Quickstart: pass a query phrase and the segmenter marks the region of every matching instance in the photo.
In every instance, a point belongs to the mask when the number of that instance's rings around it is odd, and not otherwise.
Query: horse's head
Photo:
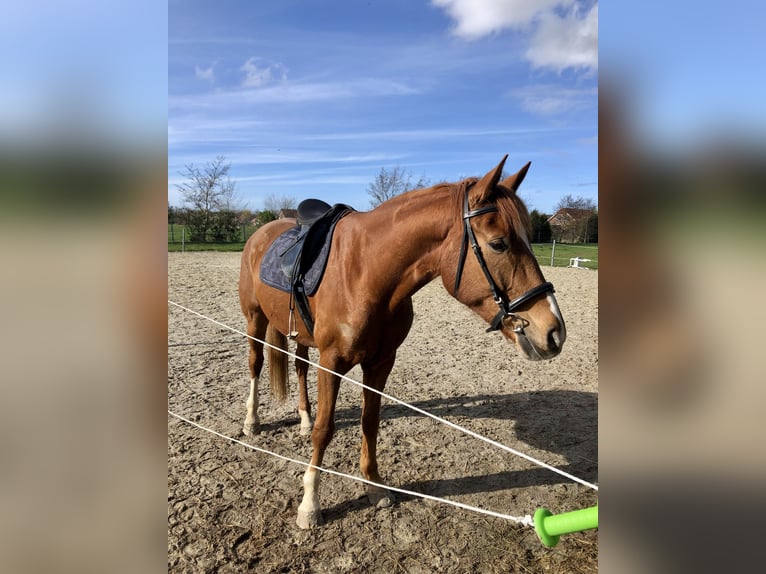
[[[528,211],[516,193],[529,168],[529,162],[515,174],[499,181],[507,155],[499,165],[479,180],[473,179],[466,180],[457,186],[455,195],[460,223],[450,234],[448,245],[455,246],[446,257],[442,277],[446,288],[455,297],[490,323],[490,330],[499,330],[521,350],[525,357],[531,360],[550,359],[560,352],[566,337],[565,325],[553,292],[553,286],[546,281],[532,251],[529,238],[531,227]]]

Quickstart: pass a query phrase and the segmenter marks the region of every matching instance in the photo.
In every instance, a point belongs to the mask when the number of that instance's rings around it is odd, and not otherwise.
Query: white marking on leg
[[[306,436],[310,435],[313,426],[313,422],[311,417],[309,413],[305,410],[299,409],[298,411],[301,419],[300,430],[300,436]]]
[[[300,528],[304,529],[313,528],[321,523],[321,512],[319,500],[319,482],[320,478],[319,473],[316,469],[308,468],[305,473],[303,478],[304,490],[303,498],[298,510],[297,523]]]
[[[250,380],[250,393],[246,404],[247,412],[243,429],[244,435],[252,435],[260,433],[260,424],[257,411],[258,409],[258,390],[259,380],[257,377]]]

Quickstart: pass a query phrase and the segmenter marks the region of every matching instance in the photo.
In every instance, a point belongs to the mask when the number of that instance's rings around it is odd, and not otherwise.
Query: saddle
[[[332,206],[318,199],[308,199],[301,202],[298,207],[297,225],[287,230],[274,241],[265,254],[260,267],[260,277],[265,284],[290,293],[290,314],[288,328],[288,336],[292,338],[296,337],[294,310],[296,306],[309,334],[313,335],[314,323],[308,300],[317,290],[323,276],[335,227],[338,221],[354,209],[341,203]]]

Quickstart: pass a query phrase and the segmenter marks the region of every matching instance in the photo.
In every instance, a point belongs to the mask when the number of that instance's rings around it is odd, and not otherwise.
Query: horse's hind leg
[[[264,339],[268,323],[266,316],[259,312],[252,312],[248,318],[247,334],[251,337],[256,337],[259,341],[248,338],[250,348],[248,365],[250,373],[250,390],[246,405],[247,412],[243,428],[244,434],[249,436],[260,433],[260,423],[258,415],[258,393],[259,379],[264,362],[263,344],[259,342]]]
[[[312,428],[311,408],[308,397],[307,384],[307,374],[309,365],[306,361],[308,358],[308,347],[298,343],[296,353],[297,357],[295,361],[295,365],[299,386],[299,400],[298,411],[301,419],[300,432],[301,436],[307,436],[311,434]]]
[[[376,453],[376,448],[380,417],[381,395],[372,391],[363,389],[363,398],[361,424],[362,428],[362,439],[360,463],[361,472],[366,479],[380,484],[384,483],[379,474]],[[372,364],[362,364],[363,372],[363,381],[366,386],[382,391],[395,362],[395,354],[390,357]],[[385,488],[367,485],[367,493],[370,503],[380,508],[390,507],[394,501],[392,493]]]

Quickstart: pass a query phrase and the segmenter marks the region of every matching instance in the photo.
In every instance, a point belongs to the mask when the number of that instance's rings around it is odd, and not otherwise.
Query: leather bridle
[[[529,322],[516,314],[513,311],[534,297],[547,292],[554,293],[554,288],[551,282],[546,282],[531,289],[511,301],[508,300],[505,294],[498,286],[494,280],[488,268],[470,223],[471,218],[498,211],[497,205],[491,204],[469,211],[468,196],[468,188],[464,194],[463,216],[464,226],[454,290],[457,295],[461,279],[469,241],[480,267],[488,282],[493,298],[500,310],[493,319],[486,333],[501,329],[504,319],[513,318],[516,322],[513,331],[518,334],[522,334]]]

